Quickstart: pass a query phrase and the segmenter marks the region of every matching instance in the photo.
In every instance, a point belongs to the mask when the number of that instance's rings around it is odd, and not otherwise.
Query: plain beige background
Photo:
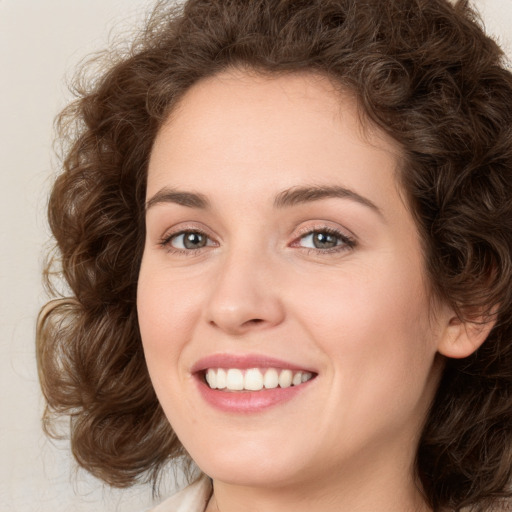
[[[45,299],[40,277],[43,247],[48,238],[45,216],[46,198],[55,168],[51,147],[53,118],[69,97],[64,78],[71,75],[77,62],[87,54],[106,45],[111,31],[118,33],[136,25],[153,3],[148,0],[0,0],[0,269],[0,512],[76,512],[145,511],[152,503],[150,489],[142,488],[119,492],[110,490],[81,472],[75,473],[66,441],[56,446],[45,439],[40,428],[42,401],[38,385],[34,354],[34,334],[37,311]],[[474,0],[483,15],[488,29],[500,40],[508,55],[512,56],[512,0]]]

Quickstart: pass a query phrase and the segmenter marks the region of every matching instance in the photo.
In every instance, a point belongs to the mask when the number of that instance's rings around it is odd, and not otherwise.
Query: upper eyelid
[[[206,232],[202,230],[196,229],[182,229],[172,232],[167,232],[160,238],[159,244],[164,245],[170,244],[172,240],[179,236],[181,236],[187,233],[197,233],[201,235],[206,237],[210,241],[212,241],[216,243],[215,239]]]
[[[162,242],[166,245],[171,243],[172,241],[178,237],[183,236],[188,233],[194,233],[199,234],[207,239],[207,241],[206,245],[202,247],[198,247],[196,250],[202,249],[206,246],[212,246],[208,244],[208,241],[212,241],[215,243],[210,236],[202,232],[200,232],[196,230],[182,230],[184,231],[179,231],[176,233],[171,234]],[[186,251],[191,250],[193,249],[187,249],[188,250]]]
[[[302,240],[316,233],[320,233],[324,232],[334,236],[338,238],[341,243],[334,247],[339,247],[343,246],[351,248],[357,247],[358,243],[356,239],[352,237],[342,233],[336,230],[323,230],[319,229],[317,230],[313,230],[306,233],[295,238],[291,245],[296,245]],[[329,249],[313,249],[322,252],[323,252]],[[312,250],[311,248],[307,248],[307,250]]]
[[[207,248],[211,248],[219,244],[213,238],[202,230],[195,228],[190,229],[184,228],[169,233],[168,231],[158,240],[156,245],[165,250],[167,253],[176,255],[189,256],[197,255]],[[199,233],[207,238],[208,241],[213,241],[213,244],[207,244],[204,246],[193,249],[174,247],[172,241],[177,237],[191,232]]]
[[[330,221],[313,221],[311,224],[294,229],[290,235],[291,239],[289,243],[293,243],[302,238],[312,233],[325,231],[347,239],[355,243],[359,242],[357,236],[350,230],[336,223],[336,225]],[[172,238],[184,233],[191,232],[196,232],[205,236],[210,240],[216,243],[222,243],[222,237],[208,228],[201,222],[183,222],[166,230],[163,235],[159,237],[159,244],[169,243]]]
[[[203,234],[208,237],[214,239],[218,239],[219,237],[213,233],[211,229],[207,228],[203,223],[191,222],[180,222],[175,225],[164,230],[164,234],[159,238],[169,238],[187,232],[195,232]]]
[[[337,229],[311,229],[296,237],[287,245],[299,249],[320,254],[325,254],[329,253],[349,250],[355,248],[358,244],[355,239],[342,233]],[[218,247],[218,243],[207,234],[193,229],[179,230],[163,237],[157,244],[165,248],[168,252],[177,254],[188,255],[198,254],[207,248]],[[316,233],[320,233],[323,231],[338,237],[341,243],[331,248],[314,248],[302,247],[298,245],[301,240]],[[173,247],[172,242],[177,236],[182,236],[186,233],[195,232],[204,235],[208,240],[213,242],[213,244],[207,244],[201,247],[190,249]]]
[[[313,226],[309,225],[298,229],[298,236],[294,237],[296,239],[314,232],[318,232],[327,231],[355,241],[357,240],[357,236],[350,230],[344,227],[338,225],[334,226],[329,222],[325,222],[323,223],[319,223]]]

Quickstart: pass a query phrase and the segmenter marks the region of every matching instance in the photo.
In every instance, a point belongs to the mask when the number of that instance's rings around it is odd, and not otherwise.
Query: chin
[[[304,454],[294,453],[287,453],[275,446],[263,446],[258,443],[243,443],[239,445],[233,444],[222,450],[217,444],[217,449],[204,450],[200,453],[190,453],[201,470],[213,479],[229,484],[240,486],[257,487],[261,486],[266,488],[282,486],[301,479],[300,475],[305,471],[304,462]]]

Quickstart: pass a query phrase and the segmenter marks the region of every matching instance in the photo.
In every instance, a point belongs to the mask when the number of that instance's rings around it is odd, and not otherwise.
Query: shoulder
[[[167,499],[159,505],[148,512],[204,512],[211,495],[212,487],[210,479],[204,475],[181,491]]]

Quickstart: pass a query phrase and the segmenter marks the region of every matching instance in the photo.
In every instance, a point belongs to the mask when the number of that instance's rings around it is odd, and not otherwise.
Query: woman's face
[[[335,92],[326,79],[312,75],[269,78],[233,71],[202,81],[190,89],[156,138],[149,165],[147,196],[147,238],[139,277],[138,310],[141,334],[150,375],[163,409],[185,448],[202,469],[216,480],[245,485],[286,485],[337,478],[359,478],[382,471],[386,478],[401,478],[410,472],[419,430],[438,382],[439,366],[433,362],[443,330],[443,315],[430,316],[418,233],[398,189],[396,174],[401,162],[398,146],[376,129],[362,130],[353,98]]]

